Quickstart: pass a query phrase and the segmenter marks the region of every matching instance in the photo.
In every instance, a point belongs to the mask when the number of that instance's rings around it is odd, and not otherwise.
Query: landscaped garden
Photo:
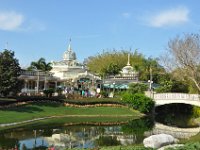
[[[138,118],[144,116],[140,112],[131,108],[127,106],[119,100],[115,99],[116,100],[108,99],[92,99],[88,98],[79,100],[69,100],[56,98],[34,97],[20,97],[16,98],[1,98],[1,103],[2,104],[0,111],[0,117],[1,127],[7,128],[21,125],[26,124],[35,123],[39,121],[47,124],[53,121],[54,122],[61,121],[57,118],[68,118],[63,120],[67,123],[94,123],[92,124],[99,123],[121,123],[126,122],[131,119]]]

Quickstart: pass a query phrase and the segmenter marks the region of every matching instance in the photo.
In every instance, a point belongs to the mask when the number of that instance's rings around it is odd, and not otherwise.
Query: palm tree
[[[40,58],[39,60],[35,62],[36,61],[31,62],[31,64],[29,68],[28,66],[28,70],[40,70],[46,72],[51,70],[52,69],[50,61],[49,63],[46,63],[46,62],[45,58]]]
[[[47,72],[48,72],[52,69],[51,62],[47,63],[45,59],[46,58],[41,58],[37,61],[35,61],[31,62],[31,64],[29,68],[28,66],[28,70],[34,70],[41,71],[45,72],[45,78],[44,85],[44,89],[46,89],[46,80]],[[39,86],[39,83],[38,84]]]

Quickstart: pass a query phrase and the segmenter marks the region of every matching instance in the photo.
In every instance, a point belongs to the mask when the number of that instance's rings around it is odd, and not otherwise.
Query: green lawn
[[[96,117],[100,118],[106,117],[115,118],[128,117],[132,117],[141,116],[141,114],[137,111],[123,107],[99,107],[85,108],[67,107],[54,103],[32,103],[34,104],[30,104],[13,108],[1,109],[0,112],[0,124],[16,122],[33,119],[36,118],[40,118],[50,116],[63,116],[67,117],[67,116],[72,118],[75,117]]]
[[[143,146],[109,146],[105,147],[101,147],[97,149],[99,150],[154,150],[151,148],[146,148]],[[82,149],[76,148],[72,148],[72,150],[80,150]],[[91,149],[87,149],[85,150],[89,150]]]

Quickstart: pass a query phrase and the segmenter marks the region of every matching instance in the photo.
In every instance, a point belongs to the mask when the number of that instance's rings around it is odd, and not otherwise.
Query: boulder
[[[157,149],[166,145],[172,144],[177,142],[177,138],[176,140],[173,136],[166,134],[158,134],[156,135],[152,135],[148,137],[143,140],[143,143],[145,147],[149,147]]]

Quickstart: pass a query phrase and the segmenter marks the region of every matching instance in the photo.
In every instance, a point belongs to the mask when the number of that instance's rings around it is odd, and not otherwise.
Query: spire
[[[71,37],[69,40],[68,51],[72,51],[71,44]]]
[[[128,54],[128,59],[127,66],[130,66],[130,54]]]

